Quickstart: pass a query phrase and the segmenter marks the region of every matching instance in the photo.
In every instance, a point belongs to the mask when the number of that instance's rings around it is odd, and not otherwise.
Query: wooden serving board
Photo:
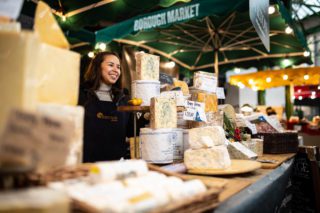
[[[284,154],[263,154],[263,156],[258,157],[258,160],[273,160],[276,162],[274,163],[262,163],[262,168],[265,169],[274,169],[278,167],[279,165],[288,160],[292,158],[297,154],[295,153],[288,153]]]
[[[258,169],[261,168],[261,163],[259,162],[254,161],[250,160],[245,160],[231,159],[231,166],[225,169],[188,169],[188,173],[191,174],[211,175],[230,175],[241,174],[253,171]]]

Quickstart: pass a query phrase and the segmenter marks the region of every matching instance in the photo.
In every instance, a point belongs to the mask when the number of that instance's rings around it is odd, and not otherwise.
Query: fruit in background
[[[140,98],[133,98],[127,102],[129,103],[127,104],[134,106],[140,106],[142,103],[142,99]]]

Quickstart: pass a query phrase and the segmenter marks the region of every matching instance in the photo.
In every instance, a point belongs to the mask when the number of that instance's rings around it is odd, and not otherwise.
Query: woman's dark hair
[[[106,51],[107,52],[100,52],[93,58],[88,67],[84,75],[84,80],[89,89],[89,90],[93,91],[97,90],[100,86],[102,75],[101,65],[107,55],[112,55],[116,56],[121,62],[119,55],[118,54],[114,52],[110,52]],[[111,95],[112,99],[114,102],[118,101],[121,91],[121,83],[120,76],[116,83],[112,85],[111,90]]]

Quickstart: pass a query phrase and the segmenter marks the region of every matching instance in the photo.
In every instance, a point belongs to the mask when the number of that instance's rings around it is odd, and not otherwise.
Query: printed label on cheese
[[[185,106],[186,110],[184,112],[183,119],[185,120],[189,120],[203,122],[207,122],[207,120],[205,112],[205,105],[204,103],[192,101],[186,100],[185,102]]]
[[[222,87],[217,87],[216,92],[217,98],[220,99],[225,99],[225,97],[224,88]]]

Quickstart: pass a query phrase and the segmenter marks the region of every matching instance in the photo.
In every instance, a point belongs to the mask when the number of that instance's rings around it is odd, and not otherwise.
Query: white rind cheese
[[[143,53],[140,52],[135,55],[136,61],[136,71],[137,77],[136,75],[136,80],[159,80],[159,77],[160,57],[155,55],[144,53]]]
[[[159,129],[141,128],[140,131],[140,138],[141,158],[150,163],[157,163],[162,164],[171,163],[173,162],[174,144],[174,133],[175,133],[173,129]]]
[[[160,81],[142,80],[135,80],[137,81],[133,81],[131,86],[132,92],[132,98],[138,98],[142,99],[142,103],[141,106],[150,106],[150,99],[154,97],[156,97],[160,95]]]
[[[187,169],[225,169],[231,166],[231,162],[229,154],[227,149],[225,145],[220,145],[222,146],[215,146],[211,148],[195,149],[189,149],[185,151],[184,158],[184,164],[186,165]]]
[[[195,149],[206,148],[219,145],[223,145],[225,141],[225,134],[223,128],[220,126],[206,126],[208,127],[204,127],[189,129],[189,140],[190,148]],[[208,140],[211,140],[211,144],[210,146],[210,141]]]
[[[150,109],[151,117],[150,122],[150,126],[152,129],[167,128],[177,128],[177,113],[176,104],[174,100],[166,98],[158,97],[154,97],[156,98],[151,98]]]

